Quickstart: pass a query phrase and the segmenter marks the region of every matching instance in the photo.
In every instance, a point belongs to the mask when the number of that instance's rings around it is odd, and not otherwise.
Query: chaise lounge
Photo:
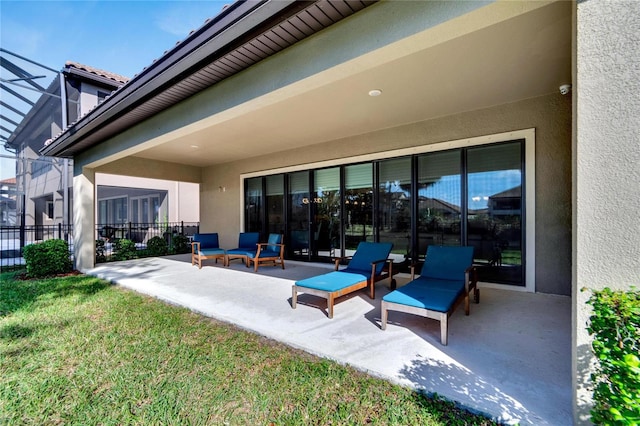
[[[296,309],[298,292],[310,294],[328,299],[327,300],[328,317],[333,319],[333,306],[336,298],[369,286],[370,292],[370,298],[375,299],[375,283],[390,277],[393,288],[395,284],[393,277],[392,262],[388,258],[393,245],[389,243],[379,243],[361,242],[344,270],[337,270],[341,261],[349,258],[338,258],[335,262],[335,271],[298,281],[292,286],[292,308]]]
[[[469,316],[469,293],[473,290],[475,303],[479,303],[479,291],[473,265],[473,247],[435,246],[429,246],[427,252],[424,264],[419,277],[415,279],[415,266],[412,266],[410,282],[384,296],[381,303],[381,329],[385,331],[387,323],[389,310],[398,311],[422,316],[440,321],[441,329],[441,345],[448,345],[448,319],[458,305],[464,301],[465,305],[465,314]]]

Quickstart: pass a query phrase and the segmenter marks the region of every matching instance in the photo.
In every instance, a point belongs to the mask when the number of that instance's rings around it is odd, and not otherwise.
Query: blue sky
[[[167,1],[149,0],[122,1],[110,0],[45,1],[15,0],[0,0],[0,47],[56,70],[61,70],[67,60],[76,62],[129,77],[133,76],[188,36],[189,32],[202,26],[206,20],[219,14],[225,4],[233,3],[233,0],[222,1],[200,0]],[[20,60],[7,56],[13,62],[35,75],[47,75],[36,81],[43,86],[48,86],[55,74],[35,68]],[[14,162],[0,157],[0,180],[15,175]],[[38,98],[37,92],[26,91],[29,98]],[[14,78],[3,70],[2,79]],[[11,155],[6,152],[0,143],[0,155]]]
[[[0,0],[0,44],[2,48],[19,54],[55,69],[61,69],[66,61],[70,60],[131,77],[175,45],[177,41],[184,40],[191,30],[199,28],[206,19],[217,15],[229,1],[164,1],[148,0],[126,1],[105,0],[93,1],[58,1]]]

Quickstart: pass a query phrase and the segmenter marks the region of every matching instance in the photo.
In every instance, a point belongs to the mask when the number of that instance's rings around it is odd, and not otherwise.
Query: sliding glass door
[[[474,260],[478,267],[480,279],[484,281],[524,285],[523,272],[523,194],[523,164],[521,143],[510,143],[467,149],[467,200],[468,206],[466,218],[467,224],[467,244],[474,246]]]
[[[246,230],[262,232],[263,237],[273,232],[284,233],[288,256],[293,259],[327,261],[333,257],[352,254],[361,241],[393,243],[392,257],[400,270],[408,270],[409,263],[423,260],[429,245],[469,245],[475,248],[474,262],[478,268],[481,280],[523,286],[524,282],[524,156],[524,141],[518,141],[462,148],[321,169],[307,170],[248,179],[245,184]]]

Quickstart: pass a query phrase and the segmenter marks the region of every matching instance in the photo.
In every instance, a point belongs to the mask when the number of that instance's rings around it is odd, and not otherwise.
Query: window
[[[47,219],[52,220],[54,219],[54,205],[53,201],[46,201],[45,206],[45,213],[47,217]]]
[[[483,141],[472,145],[467,139],[457,144],[443,143],[444,149],[358,163],[289,172],[262,177],[252,177],[245,180],[245,229],[265,233],[284,223],[288,256],[305,260],[320,260],[335,256],[351,254],[360,241],[393,242],[392,257],[402,271],[412,261],[422,261],[429,245],[468,245],[474,247],[474,263],[478,268],[481,281],[533,288],[534,270],[527,263],[526,246],[535,240],[533,214],[525,216],[525,199],[532,207],[535,202],[534,196],[525,197],[525,183],[532,189],[535,182],[533,174],[525,176],[525,160],[529,159],[532,171],[535,163],[533,133],[523,130],[523,138],[505,142]],[[260,207],[266,199],[269,212],[265,213]],[[525,223],[532,229],[530,233],[525,230]]]

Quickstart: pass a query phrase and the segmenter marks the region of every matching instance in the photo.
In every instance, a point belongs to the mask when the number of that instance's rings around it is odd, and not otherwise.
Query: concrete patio
[[[103,264],[85,272],[111,281],[119,285],[192,310],[203,315],[227,322],[306,351],[353,367],[401,385],[438,394],[507,424],[536,425],[572,425],[571,344],[571,300],[567,297],[485,288],[481,288],[481,304],[471,304],[471,315],[466,317],[461,306],[450,318],[448,347],[440,344],[439,324],[435,321],[391,311],[387,331],[380,330],[380,298],[389,291],[385,280],[376,285],[376,300],[371,300],[363,290],[337,300],[333,319],[328,319],[325,300],[304,293],[299,296],[297,309],[291,309],[291,286],[296,280],[327,272],[331,265],[287,262],[286,269],[262,267],[255,273],[237,261],[228,268],[207,260],[201,270],[190,264],[190,254]],[[399,285],[406,283],[409,277],[396,276]]]

